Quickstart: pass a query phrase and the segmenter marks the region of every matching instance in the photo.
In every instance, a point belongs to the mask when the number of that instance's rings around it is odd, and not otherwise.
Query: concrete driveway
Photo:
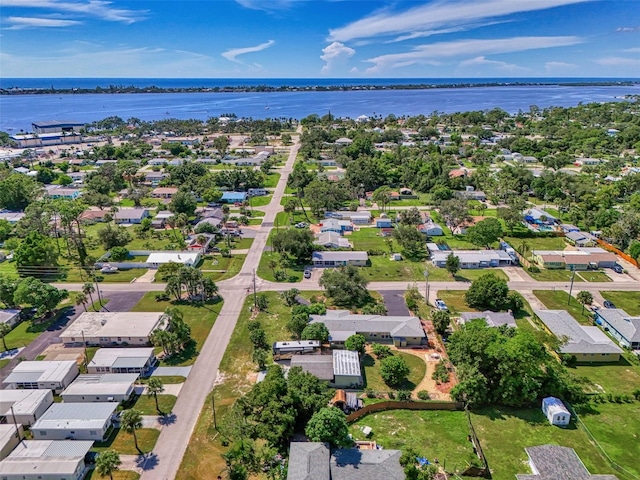
[[[387,311],[387,315],[392,316],[409,316],[410,313],[407,307],[403,296],[405,292],[402,290],[385,290],[378,292],[382,295]]]

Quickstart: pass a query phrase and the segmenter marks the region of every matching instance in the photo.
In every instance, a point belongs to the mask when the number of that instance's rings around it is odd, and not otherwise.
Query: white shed
[[[547,397],[542,400],[542,410],[550,423],[550,424],[558,426],[565,426],[569,425],[571,418],[571,414],[562,401],[555,397]]]

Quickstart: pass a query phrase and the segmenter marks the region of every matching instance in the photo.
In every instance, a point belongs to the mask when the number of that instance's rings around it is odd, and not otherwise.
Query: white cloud
[[[589,0],[537,0],[528,2],[509,0],[466,0],[446,1],[441,0],[437,2],[418,6],[398,13],[385,9],[342,27],[330,30],[328,41],[334,41],[345,42],[357,39],[391,35],[405,35],[409,32],[415,32],[454,27],[484,20],[517,13],[540,10],[583,2]]]
[[[49,27],[47,28],[62,27],[67,27],[77,25],[83,23],[79,21],[51,18],[28,17],[10,16],[6,21],[11,24],[6,30],[17,30],[30,28]]]
[[[433,64],[434,61],[451,58],[506,53],[545,48],[574,45],[582,42],[582,38],[571,36],[558,36],[554,37],[519,37],[483,40],[463,40],[422,45],[414,47],[410,52],[383,55],[365,60],[375,65],[368,69],[369,73],[387,71],[391,69],[416,64]]]
[[[577,68],[577,65],[565,62],[555,61],[545,62],[545,71],[548,73],[553,73],[557,71],[564,71],[564,70]]]
[[[636,32],[640,31],[640,26],[638,27],[618,27],[616,30],[616,32],[627,33],[632,32]]]
[[[270,47],[275,44],[275,40],[270,40],[266,42],[253,47],[238,48],[230,49],[223,53],[221,55],[228,60],[233,62],[240,63],[244,63],[236,58],[239,56],[249,53],[259,52],[264,50]]]
[[[103,0],[73,1],[43,0],[2,0],[3,7],[12,7],[37,8],[47,9],[61,12],[72,13],[96,17],[109,21],[121,22],[128,24],[144,19],[147,10],[132,10],[112,7],[112,2]]]
[[[640,53],[640,47],[636,47],[632,48],[624,49],[623,52],[632,53]]]
[[[506,62],[487,59],[485,56],[480,56],[460,62],[459,67],[483,67],[487,66],[499,71],[512,73],[522,73],[530,71],[530,69],[519,66],[515,64],[511,64]]]
[[[260,10],[268,12],[273,12],[289,8],[295,3],[304,0],[235,0],[237,3],[246,8],[256,10]]]
[[[356,51],[340,42],[333,42],[322,50],[323,54],[319,57],[326,63],[321,69],[321,73],[325,74],[330,72],[338,65],[346,62],[346,60],[353,56],[356,52]]]
[[[640,59],[634,59],[618,57],[606,57],[594,61],[600,65],[607,66],[614,66],[633,67],[640,66]]]

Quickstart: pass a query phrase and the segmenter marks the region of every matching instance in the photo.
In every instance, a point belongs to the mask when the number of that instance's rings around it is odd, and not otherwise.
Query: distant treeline
[[[266,85],[248,86],[202,87],[165,87],[149,86],[145,87],[117,85],[110,85],[106,87],[98,86],[94,88],[26,88],[14,87],[0,89],[0,95],[41,94],[109,94],[132,93],[219,93],[272,92],[323,91],[385,90],[416,90],[442,88],[476,88],[510,86],[555,86],[559,85],[568,86],[632,86],[637,83],[633,81],[601,81],[565,82],[516,82],[501,82],[479,83],[421,84],[357,85],[332,85],[322,86],[318,85],[298,86],[270,86]]]

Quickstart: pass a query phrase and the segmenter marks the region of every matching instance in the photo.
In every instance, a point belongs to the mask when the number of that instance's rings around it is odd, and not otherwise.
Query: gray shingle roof
[[[312,253],[312,261],[348,261],[353,260],[364,261],[368,260],[368,256],[367,252],[361,251],[317,251]]]
[[[340,449],[333,452],[331,459],[331,480],[404,480],[405,476],[404,471],[399,462],[401,452],[397,450],[369,450],[347,449]]]
[[[574,450],[571,448],[554,445],[543,445],[539,446],[524,448],[527,454],[531,463],[539,474],[517,474],[516,479],[522,480],[618,480],[615,475],[591,475],[586,468]]]
[[[497,327],[503,325],[507,325],[511,327],[517,327],[513,314],[509,312],[493,312],[488,310],[483,312],[462,312],[459,317],[465,322],[467,322],[476,319],[484,319],[489,327]]]
[[[299,366],[305,371],[310,373],[322,380],[332,381],[334,377],[333,364],[333,356],[325,355],[293,355],[291,358],[291,367]]]
[[[623,351],[597,327],[593,326],[582,326],[567,312],[563,310],[534,310],[534,312],[551,332],[560,339],[566,338],[567,342],[560,348],[561,352],[571,354],[612,353],[620,353]]]
[[[343,332],[354,333],[365,332],[388,333],[394,337],[417,337],[422,338],[426,336],[418,318],[409,316],[396,316],[364,315],[352,314],[346,310],[328,310],[325,315],[310,315],[310,323],[324,323],[328,329],[333,340],[344,337]]]
[[[287,480],[331,480],[330,467],[330,453],[327,445],[319,442],[291,442],[290,447],[289,462],[288,467]]]
[[[622,309],[602,309],[598,311],[598,316],[602,318],[607,323],[621,334],[630,342],[640,342],[640,316],[632,316]]]

